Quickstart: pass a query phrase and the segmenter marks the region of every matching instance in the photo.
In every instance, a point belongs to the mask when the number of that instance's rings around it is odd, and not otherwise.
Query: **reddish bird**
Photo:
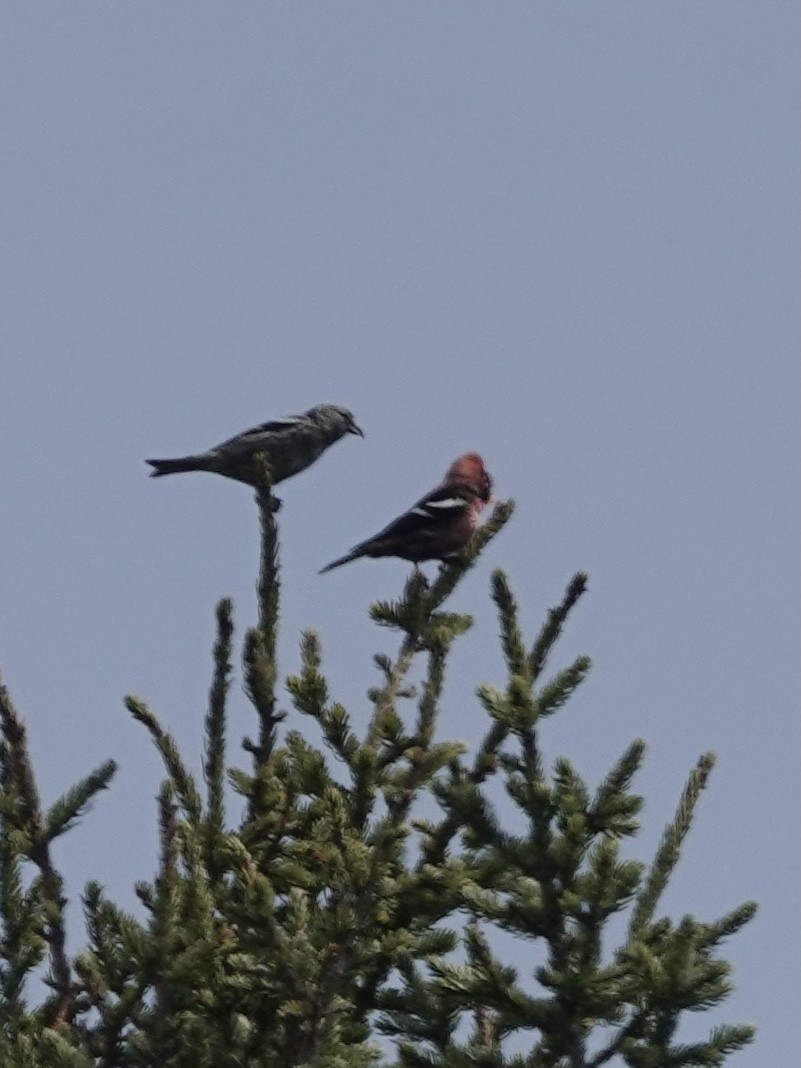
[[[324,567],[321,574],[360,557],[396,556],[416,563],[430,559],[446,560],[456,556],[463,550],[477,526],[479,513],[491,499],[492,481],[478,453],[466,453],[452,464],[441,483],[376,535],[358,544],[347,554]]]

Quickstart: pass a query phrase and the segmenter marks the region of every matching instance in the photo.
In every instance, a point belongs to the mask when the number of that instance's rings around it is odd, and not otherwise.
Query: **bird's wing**
[[[281,419],[269,421],[240,433],[222,443],[218,448],[234,445],[241,446],[246,446],[255,442],[260,438],[284,434],[294,428],[309,427],[309,420],[304,416],[289,416]]]
[[[437,533],[464,513],[470,508],[471,496],[464,488],[444,485],[437,488],[422,498],[406,512],[394,520],[370,541],[381,541],[385,539],[411,539],[421,536],[425,538],[435,537]]]

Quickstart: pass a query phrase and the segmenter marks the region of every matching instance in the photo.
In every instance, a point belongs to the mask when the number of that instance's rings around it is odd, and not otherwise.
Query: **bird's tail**
[[[362,546],[358,546],[348,553],[330,563],[321,569],[317,574],[323,574],[343,565],[365,554]]]
[[[209,470],[202,456],[188,456],[174,459],[149,459],[144,461],[155,469],[151,473],[151,477],[158,477],[174,473],[201,470]]]

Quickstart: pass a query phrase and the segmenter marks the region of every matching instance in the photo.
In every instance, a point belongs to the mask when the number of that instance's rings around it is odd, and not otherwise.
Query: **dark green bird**
[[[145,462],[153,467],[152,478],[186,471],[203,471],[215,473],[254,486],[260,477],[260,469],[254,458],[263,455],[269,467],[271,485],[277,484],[299,473],[315,462],[327,448],[347,434],[364,436],[350,411],[337,405],[320,404],[300,415],[291,416],[264,423],[227,440],[205,452],[173,459],[150,459]]]

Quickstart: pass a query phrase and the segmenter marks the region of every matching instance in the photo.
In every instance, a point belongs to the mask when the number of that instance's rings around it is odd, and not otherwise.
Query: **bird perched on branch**
[[[347,554],[324,567],[320,573],[324,573],[360,557],[396,556],[416,563],[430,559],[447,560],[456,556],[463,550],[477,526],[479,513],[491,499],[492,481],[479,454],[469,453],[460,457],[451,465],[441,483],[376,535],[358,544]]]
[[[261,469],[255,458],[263,456],[269,468],[270,485],[274,485],[302,471],[316,461],[326,449],[346,434],[364,436],[350,411],[340,406],[323,404],[314,407],[302,414],[267,422],[244,432],[202,453],[173,459],[150,459],[145,462],[154,468],[151,477],[189,471],[209,471],[255,486],[259,483]]]

